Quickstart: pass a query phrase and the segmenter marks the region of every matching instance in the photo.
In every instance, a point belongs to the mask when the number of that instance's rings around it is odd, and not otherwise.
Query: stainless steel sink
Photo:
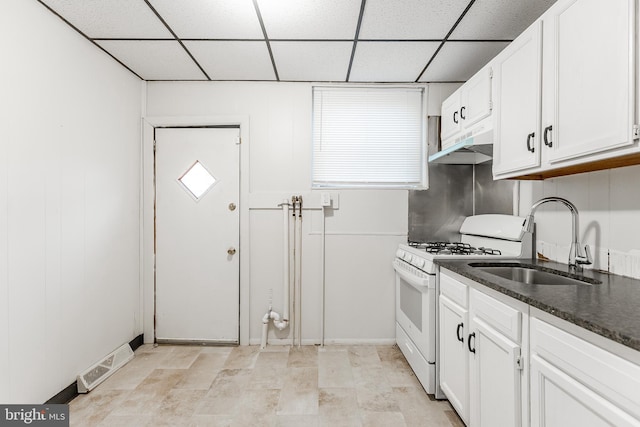
[[[470,263],[469,265],[482,271],[496,276],[517,282],[533,285],[585,285],[587,286],[600,284],[602,282],[590,278],[579,276],[570,277],[565,273],[555,270],[547,269],[534,265],[530,265],[518,263]]]

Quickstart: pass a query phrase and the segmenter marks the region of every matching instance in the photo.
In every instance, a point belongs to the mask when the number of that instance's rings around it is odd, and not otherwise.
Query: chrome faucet
[[[584,249],[578,240],[579,228],[579,216],[578,211],[575,205],[566,199],[558,197],[546,197],[534,203],[523,225],[524,232],[532,233],[534,225],[534,213],[540,205],[551,202],[557,202],[562,204],[568,208],[572,215],[572,240],[569,255],[568,265],[578,270],[582,269],[582,266],[592,264],[592,259],[589,246],[585,244]]]

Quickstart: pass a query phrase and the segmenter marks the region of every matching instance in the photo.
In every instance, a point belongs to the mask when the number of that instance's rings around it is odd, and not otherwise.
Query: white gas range
[[[432,261],[443,259],[478,258],[504,259],[529,257],[531,253],[531,234],[522,232],[525,218],[514,216],[493,214],[467,217],[460,228],[460,242],[413,242],[399,245],[394,262],[396,295],[396,341],[419,380],[427,392],[439,398],[444,398],[437,381],[437,330],[438,266]]]

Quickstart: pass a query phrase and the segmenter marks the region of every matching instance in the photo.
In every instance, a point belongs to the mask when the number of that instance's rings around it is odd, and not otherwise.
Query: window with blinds
[[[426,188],[426,167],[423,110],[423,88],[377,87],[352,88],[340,87],[313,87],[313,155],[312,180],[314,188],[331,187]]]

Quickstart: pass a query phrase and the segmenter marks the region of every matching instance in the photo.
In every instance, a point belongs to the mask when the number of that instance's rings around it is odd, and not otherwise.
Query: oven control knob
[[[405,252],[403,250],[399,249],[398,249],[396,253],[396,257],[401,258],[401,259],[404,258]]]
[[[405,253],[405,258],[404,256],[405,261],[409,262],[407,263],[412,263],[413,259],[413,256],[411,254],[407,253]]]
[[[415,265],[419,268],[423,268],[425,264],[425,260],[420,258],[417,258],[413,261],[415,261]]]

